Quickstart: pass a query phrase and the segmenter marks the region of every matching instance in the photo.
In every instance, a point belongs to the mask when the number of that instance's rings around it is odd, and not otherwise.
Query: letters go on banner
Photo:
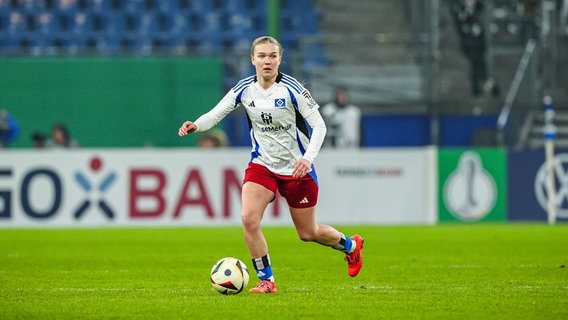
[[[173,148],[169,149],[112,150],[93,150],[44,151],[39,158],[37,151],[11,151],[3,153],[0,162],[0,228],[19,227],[81,227],[104,226],[175,226],[240,225],[241,191],[244,170],[250,158],[249,149],[206,150]],[[321,152],[316,165],[320,186],[318,222],[346,224],[381,223],[435,223],[432,169],[435,149],[418,149],[411,151],[363,151],[359,153],[347,152]],[[292,225],[285,199],[278,196],[265,212],[264,224]]]

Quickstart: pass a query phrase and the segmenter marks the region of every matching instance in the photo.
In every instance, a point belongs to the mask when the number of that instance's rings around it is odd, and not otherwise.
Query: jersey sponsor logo
[[[248,105],[248,107],[252,107],[250,108],[255,107],[254,101],[251,101]]]
[[[289,124],[285,126],[281,125],[277,126],[271,126],[262,127],[260,128],[261,132],[265,133],[266,132],[271,132],[286,131],[291,129],[293,124]],[[273,122],[273,118],[271,113],[269,113],[261,112],[261,118],[264,123],[268,125],[271,125]]]
[[[316,102],[311,95],[308,90],[304,90],[302,93],[302,94],[305,98],[307,100],[307,104],[310,109],[314,109],[312,108],[317,104]]]
[[[271,113],[266,113],[262,112],[261,115],[262,121],[266,124],[271,124],[273,120]]]
[[[278,98],[274,100],[274,106],[278,108],[281,107],[285,107],[286,105],[286,99],[282,98]]]
[[[273,126],[263,127],[261,128],[261,132],[265,133],[266,132],[271,132],[286,131],[291,129],[293,125],[289,124],[285,126]]]

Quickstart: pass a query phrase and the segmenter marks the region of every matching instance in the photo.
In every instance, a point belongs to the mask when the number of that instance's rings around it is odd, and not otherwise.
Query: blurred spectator
[[[521,26],[521,45],[524,46],[529,39],[536,39],[539,37],[538,32],[538,26],[536,25],[537,15],[539,4],[539,0],[518,0],[518,11],[520,11],[521,19],[520,28]]]
[[[48,138],[47,135],[41,132],[34,132],[32,135],[32,144],[33,148],[45,148],[47,143]]]
[[[53,148],[74,148],[79,147],[79,143],[74,139],[70,135],[66,125],[62,124],[57,124],[52,128],[51,135],[51,139],[47,142],[46,146]]]
[[[198,147],[205,149],[212,149],[222,147],[228,147],[228,140],[225,133],[220,130],[213,129],[208,132],[199,135],[198,140]]]
[[[321,110],[321,114],[326,124],[327,128],[326,138],[324,142],[324,147],[341,148],[357,148],[361,146],[361,112],[359,108],[349,102],[348,90],[344,87],[337,87],[334,92],[334,101],[323,106]]]
[[[483,1],[473,0],[457,0],[452,5],[451,9],[460,39],[461,47],[463,53],[470,63],[470,71],[471,91],[474,96],[479,96],[483,93],[491,93],[494,97],[499,95],[499,88],[495,80],[488,76],[486,60],[486,42],[484,28],[485,11]]]
[[[568,35],[568,0],[560,0],[563,1],[559,4],[560,8],[560,20],[561,32],[566,35]]]
[[[7,148],[11,142],[17,139],[19,135],[19,128],[15,118],[9,113],[7,109],[0,108],[0,148]]]

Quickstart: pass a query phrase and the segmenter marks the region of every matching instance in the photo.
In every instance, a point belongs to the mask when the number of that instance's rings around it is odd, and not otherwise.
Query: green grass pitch
[[[88,229],[48,230],[0,230],[0,319],[7,319],[359,319],[568,319],[568,225],[549,226],[542,224],[480,224],[468,225],[447,224],[435,226],[350,226],[339,229],[348,234],[357,232],[365,237],[364,265],[359,277],[348,277],[342,254],[332,249],[299,241],[292,227],[265,227],[279,293],[269,295],[254,295],[246,292],[233,296],[225,296],[214,292],[208,280],[211,267],[220,257],[233,256],[244,261],[251,271],[250,289],[257,281],[239,227],[207,228]]]

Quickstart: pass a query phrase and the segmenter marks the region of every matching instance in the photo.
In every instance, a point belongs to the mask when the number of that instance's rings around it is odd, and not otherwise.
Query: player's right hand
[[[197,131],[198,128],[196,124],[190,121],[185,121],[179,129],[178,134],[181,137],[193,132]]]

